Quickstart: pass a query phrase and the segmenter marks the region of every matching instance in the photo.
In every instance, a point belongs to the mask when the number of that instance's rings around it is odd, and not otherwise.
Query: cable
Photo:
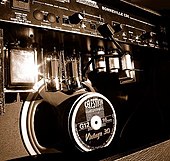
[[[114,35],[115,31],[108,23],[104,23],[106,24],[101,25],[97,28],[100,33],[103,37],[108,39],[112,41],[118,49],[122,56],[123,54],[124,56],[124,52],[121,46],[120,45],[115,39],[113,35]]]

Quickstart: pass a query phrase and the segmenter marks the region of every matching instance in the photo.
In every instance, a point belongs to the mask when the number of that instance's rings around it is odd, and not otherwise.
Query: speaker
[[[76,158],[79,157],[79,154],[89,156],[96,156],[96,154],[101,157],[100,152],[107,149],[111,143],[116,131],[116,114],[110,101],[104,96],[96,92],[85,92],[79,91],[70,96],[67,95],[68,98],[58,105],[54,105],[54,100],[58,100],[62,96],[61,92],[54,93],[50,92],[46,92],[44,86],[37,92],[33,92],[27,93],[24,97],[23,93],[14,93],[6,94],[5,111],[4,115],[0,115],[0,128],[1,126],[0,134],[0,161],[13,160],[26,157],[30,159],[34,156],[43,156],[47,153],[47,157],[53,157],[57,159],[60,153],[67,154],[73,153],[76,154]]]

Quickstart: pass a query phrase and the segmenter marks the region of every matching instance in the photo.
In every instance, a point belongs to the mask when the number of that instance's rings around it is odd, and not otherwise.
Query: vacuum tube
[[[120,68],[119,55],[117,51],[115,50],[113,50],[109,52],[108,62],[109,66],[108,64],[109,68],[109,72],[111,73],[115,72],[113,73],[118,73],[118,72]]]
[[[135,75],[134,66],[131,56],[129,46],[127,45],[124,46],[125,50],[124,54],[121,58],[122,71],[123,71],[125,76],[124,76],[127,80],[127,78],[133,80],[135,79]]]
[[[56,54],[55,52],[54,54],[48,55],[45,57],[44,64],[44,78],[46,87],[46,91],[56,91],[60,90],[59,74],[59,59]]]
[[[105,54],[104,49],[101,47],[99,47],[94,57],[94,61],[95,69],[99,72],[106,72],[106,67]]]
[[[67,76],[68,82],[69,90],[74,91],[81,88],[82,87],[81,82],[82,82],[82,78],[81,59],[80,55],[75,52],[75,50],[74,50],[72,55],[71,56],[66,58],[66,66],[65,68]]]

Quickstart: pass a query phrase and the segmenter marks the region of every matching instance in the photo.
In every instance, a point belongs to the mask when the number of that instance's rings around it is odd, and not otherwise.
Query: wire
[[[124,52],[121,46],[115,39],[113,35],[114,35],[115,31],[108,23],[104,23],[106,24],[101,25],[97,28],[100,33],[103,37],[108,39],[112,41],[115,45],[121,54],[122,55],[124,55]]]

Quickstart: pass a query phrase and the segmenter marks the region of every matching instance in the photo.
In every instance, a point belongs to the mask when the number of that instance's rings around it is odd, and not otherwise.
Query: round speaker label
[[[72,107],[71,112],[72,110],[71,121],[71,130],[73,138],[77,144],[79,149],[82,151],[90,151],[108,146],[111,142],[114,136],[116,129],[116,115],[113,107],[109,100],[104,96],[98,93],[94,92],[88,92],[90,93],[83,96],[77,99],[77,100]]]

